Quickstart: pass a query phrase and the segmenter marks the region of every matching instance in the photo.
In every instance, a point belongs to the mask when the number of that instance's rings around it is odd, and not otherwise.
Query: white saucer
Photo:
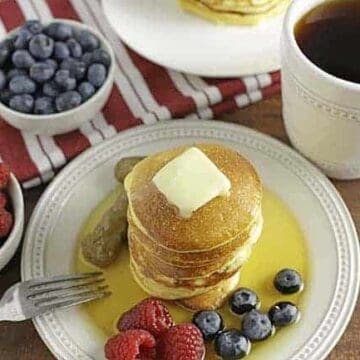
[[[282,198],[293,211],[307,238],[311,265],[310,280],[307,284],[301,322],[292,329],[287,340],[267,356],[267,360],[324,360],[344,332],[356,304],[359,287],[359,248],[357,234],[351,217],[340,196],[330,182],[309,162],[288,147],[273,139],[244,127],[213,121],[205,122],[183,121],[178,120],[151,126],[144,126],[123,132],[116,137],[86,152],[68,165],[49,186],[36,207],[27,230],[22,257],[22,280],[43,276],[72,273],[77,234],[90,212],[115,186],[113,171],[114,164],[122,157],[148,154],[179,145],[201,142],[218,142],[233,147],[252,161],[263,179],[265,186]],[[103,351],[104,339],[78,308],[57,311],[35,319],[34,323],[40,335],[57,359],[72,360],[100,360],[104,358]]]
[[[113,28],[127,45],[143,56],[156,63],[180,71],[210,77],[235,77],[278,70],[280,66],[280,38],[283,15],[268,19],[256,26],[222,26],[210,23],[184,11],[178,5],[176,0],[102,0],[104,12]]]

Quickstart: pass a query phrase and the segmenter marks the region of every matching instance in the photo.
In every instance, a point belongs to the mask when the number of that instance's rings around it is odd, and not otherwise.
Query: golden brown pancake
[[[155,174],[170,161],[185,151],[189,147],[182,147],[151,156],[137,164],[125,180],[125,188],[128,196],[131,216],[136,218],[137,222],[150,238],[154,238],[160,245],[170,250],[182,252],[192,252],[209,250],[219,247],[234,238],[251,224],[261,204],[262,194],[262,188],[260,180],[254,168],[250,162],[231,149],[218,145],[205,144],[196,146],[229,178],[231,185],[230,195],[226,197],[217,197],[196,211],[190,219],[185,219],[180,216],[177,209],[169,203],[163,194],[158,191],[152,180]]]
[[[265,19],[279,14],[285,12],[291,0],[278,0],[278,2],[270,5],[269,9],[265,10],[269,5],[268,4],[250,7],[247,5],[241,9],[240,4],[235,10],[215,9],[214,5],[203,2],[203,0],[178,0],[183,9],[205,19],[218,24],[239,25],[255,25]]]
[[[131,255],[131,260],[133,264],[142,275],[146,277],[146,279],[150,279],[158,284],[163,285],[167,287],[171,287],[191,289],[207,288],[216,286],[219,282],[230,277],[239,270],[240,266],[229,271],[221,273],[216,272],[206,277],[201,277],[194,279],[183,279],[172,277],[166,276],[157,271],[156,267],[149,267],[148,262],[144,263],[146,264],[137,262],[140,258],[136,258]]]
[[[134,279],[143,290],[152,296],[162,299],[171,300],[176,300],[193,297],[204,293],[208,292],[218,286],[219,284],[207,287],[205,286],[203,287],[199,286],[195,288],[193,287],[180,287],[179,285],[167,286],[159,282],[157,282],[143,274],[137,267],[135,263],[130,258],[130,268]]]
[[[182,279],[199,279],[197,278],[213,275],[217,272],[224,272],[231,271],[231,268],[240,266],[247,261],[251,253],[252,245],[250,242],[238,251],[229,255],[223,259],[215,261],[211,263],[196,265],[195,263],[191,266],[184,266],[174,265],[161,259],[163,258],[155,256],[144,247],[139,241],[135,240],[134,236],[130,235],[129,247],[134,260],[140,263],[146,258],[146,266],[151,271],[170,278]]]
[[[274,8],[284,0],[265,0],[256,3],[249,0],[195,0],[215,11],[220,12],[230,13],[249,14],[263,14]]]
[[[130,253],[130,267],[135,280],[147,292],[153,296],[170,300],[180,300],[182,305],[192,309],[215,308],[219,306],[230,292],[237,286],[241,267],[248,259],[262,229],[262,216],[261,211],[262,189],[260,179],[250,162],[231,149],[215,144],[196,145],[232,183],[229,195],[216,197],[194,212],[190,218],[181,217],[177,208],[169,203],[151,180],[168,162],[185,152],[189,147],[183,147],[166,151],[146,158],[136,165],[124,181],[129,202],[128,217],[128,234]]]
[[[254,220],[248,229],[230,241],[223,245],[214,249],[208,251],[196,252],[175,252],[160,246],[157,243],[155,239],[151,239],[140,231],[136,226],[132,220],[131,215],[128,214],[129,228],[129,232],[135,236],[147,250],[167,263],[173,265],[193,267],[193,264],[199,265],[203,265],[217,261],[222,261],[221,259],[228,257],[232,253],[237,251],[251,239],[257,240],[258,234],[262,227],[262,222],[261,209],[259,209],[258,213],[255,217]]]
[[[229,294],[231,294],[238,286],[240,278],[241,270],[240,272],[235,273],[232,277],[221,282],[218,286],[211,290],[203,294],[195,296],[190,298],[184,299],[178,301],[176,303],[190,311],[209,310],[214,310],[219,308],[223,305]]]

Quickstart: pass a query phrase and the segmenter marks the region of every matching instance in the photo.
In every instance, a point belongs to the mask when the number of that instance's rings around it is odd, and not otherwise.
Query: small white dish
[[[0,247],[0,271],[4,268],[14,255],[19,245],[22,238],[24,226],[24,204],[22,192],[21,187],[19,183],[12,173],[10,179],[7,189],[12,204],[14,220],[14,224],[10,234],[3,244]]]
[[[107,78],[105,82],[91,98],[76,108],[60,113],[48,115],[42,115],[26,114],[12,110],[8,107],[0,102],[0,114],[8,123],[17,128],[34,134],[55,135],[69,132],[78,128],[84,123],[92,119],[105,105],[110,95],[114,81],[115,65],[114,53],[110,44],[103,35],[96,30],[79,22],[70,20],[58,18],[51,22],[61,22],[66,23],[76,28],[90,31],[99,38],[101,45],[109,54],[111,58],[111,64],[108,70]]]
[[[272,352],[254,352],[251,358],[273,360],[324,360],[335,345],[346,328],[356,304],[359,287],[359,247],[357,233],[350,215],[344,203],[334,187],[324,175],[300,155],[275,139],[241,126],[213,121],[203,122],[177,120],[150,126],[144,126],[123,132],[115,137],[89,150],[70,163],[47,188],[34,211],[26,233],[22,257],[22,279],[26,280],[37,277],[73,273],[78,234],[89,214],[116,185],[113,173],[114,166],[121,157],[145,155],[182,145],[206,142],[219,143],[232,147],[251,160],[267,188],[279,196],[290,208],[304,232],[308,247],[309,261],[311,270],[302,308],[302,321],[287,334],[286,341],[277,344]],[[41,337],[58,360],[103,360],[105,337],[80,308],[73,308],[66,311],[58,311],[36,318],[34,323]]]
[[[115,31],[127,45],[143,56],[156,63],[169,68],[183,72],[210,77],[236,77],[274,71],[280,69],[280,38],[283,15],[270,18],[256,26],[223,26],[214,24],[182,10],[176,0],[154,0],[150,1],[138,0],[102,0],[105,15]]]

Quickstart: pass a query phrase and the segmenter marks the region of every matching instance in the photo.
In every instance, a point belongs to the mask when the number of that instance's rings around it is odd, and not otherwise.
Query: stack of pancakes
[[[260,235],[262,228],[262,214],[261,210],[262,188],[258,175],[251,164],[236,152],[223,146],[207,144],[197,146],[218,168],[231,182],[230,196],[218,196],[193,213],[191,217],[186,219],[181,217],[177,208],[170,204],[152,181],[153,177],[170,161],[188,149],[187,147],[173,149],[149,157],[137,164],[125,180],[125,187],[129,201],[128,216],[129,227],[128,234],[130,253],[130,265],[134,278],[143,289],[151,295],[162,299],[177,300],[183,305],[191,309],[216,308],[220,306],[227,295],[238,286],[240,270],[249,257],[253,246]]]
[[[291,0],[179,0],[180,5],[186,10],[213,22],[225,24],[248,25],[252,25],[256,24],[265,18],[271,16],[273,16],[285,11]]]

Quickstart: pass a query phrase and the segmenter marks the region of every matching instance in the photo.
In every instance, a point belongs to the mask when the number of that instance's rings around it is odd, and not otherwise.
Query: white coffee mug
[[[341,179],[351,179],[360,178],[360,84],[354,83],[340,79],[325,72],[315,65],[303,54],[296,41],[294,33],[295,25],[307,12],[326,0],[294,0],[288,11],[284,21],[281,44],[282,68],[282,82],[283,116],[287,132],[292,143],[297,149],[321,168],[330,177]]]

